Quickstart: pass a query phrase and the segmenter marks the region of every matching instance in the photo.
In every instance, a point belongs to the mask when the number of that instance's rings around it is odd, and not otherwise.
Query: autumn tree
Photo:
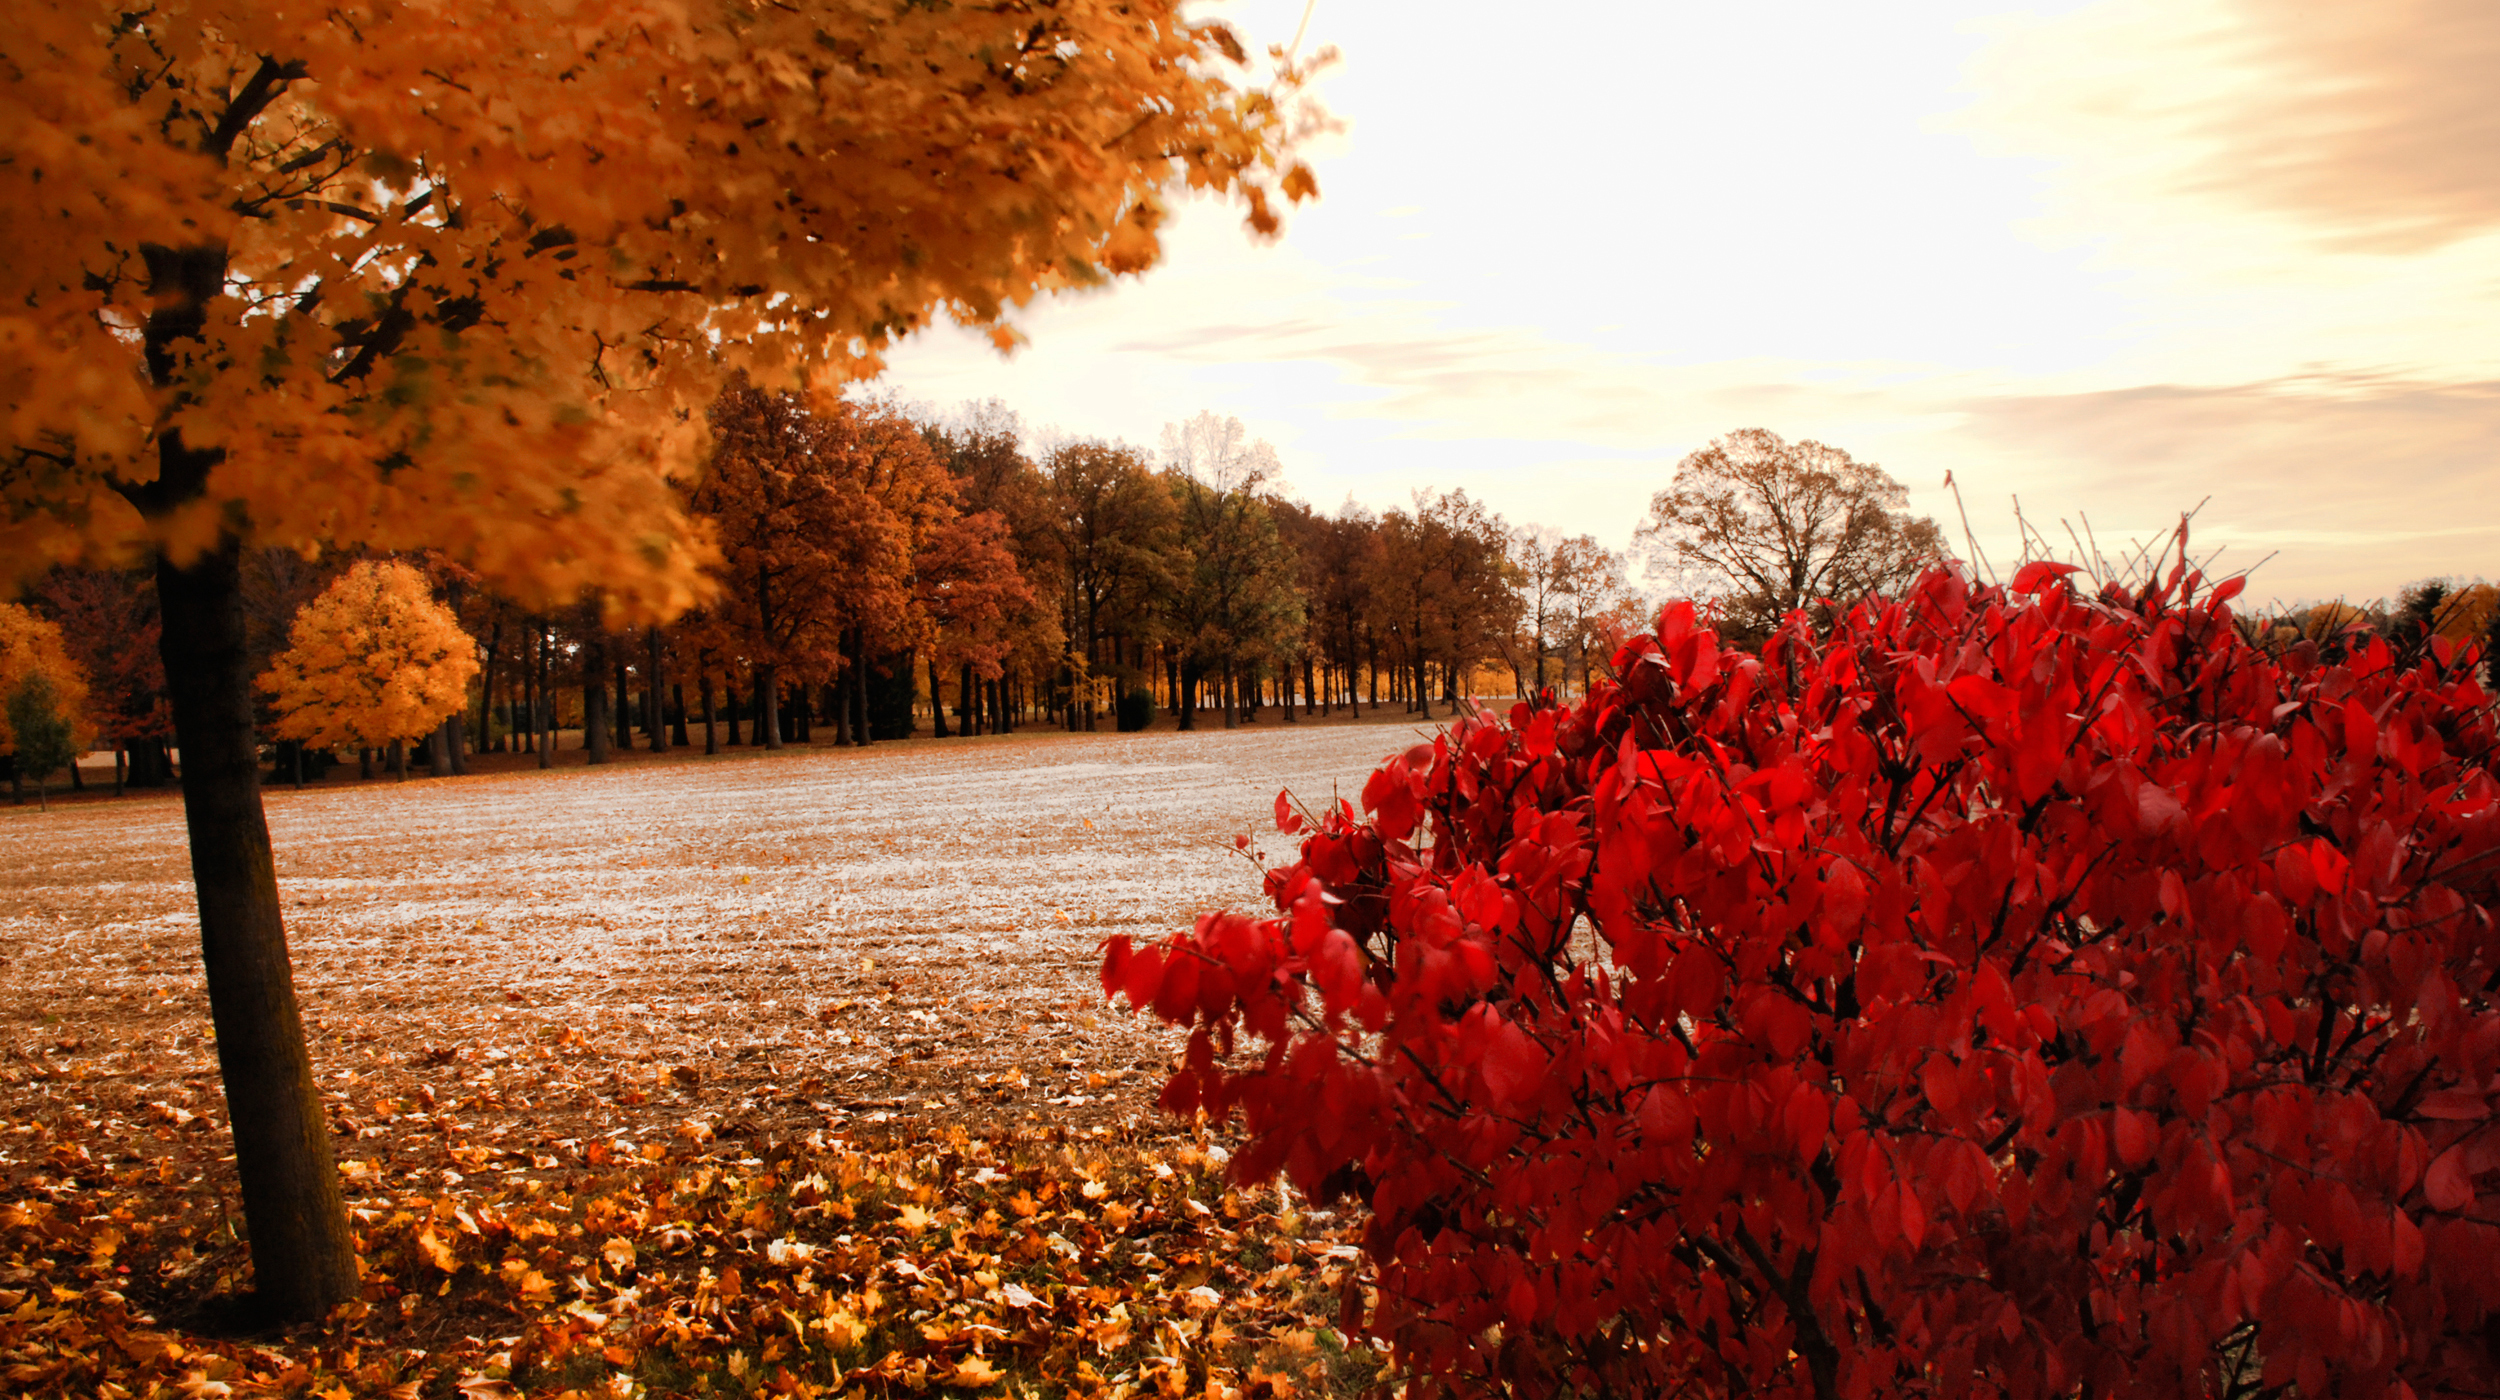
[[[962,405],[944,421],[924,424],[924,435],[956,481],[959,506],[968,515],[996,513],[1009,527],[1008,543],[1020,577],[1035,591],[1035,602],[1011,612],[996,671],[985,671],[968,658],[958,661],[958,714],[969,732],[1006,732],[1009,688],[1055,674],[1064,659],[1066,631],[1053,582],[1066,569],[1061,520],[1050,476],[1024,451],[1022,423],[997,399]]]
[[[1203,411],[1185,422],[1167,425],[1162,436],[1166,477],[1185,554],[1178,585],[1165,606],[1174,643],[1181,650],[1183,671],[1177,705],[1181,728],[1193,728],[1196,680],[1203,674],[1215,681],[1223,728],[1235,727],[1255,664],[1280,660],[1304,628],[1305,608],[1299,585],[1299,564],[1280,532],[1266,492],[1281,470],[1271,445],[1250,437],[1238,419]]]
[[[48,776],[74,760],[83,750],[73,741],[73,721],[48,674],[34,670],[6,693],[5,711],[9,734],[13,783],[31,775],[37,784],[39,805],[48,812]]]
[[[0,197],[15,236],[0,273],[0,377],[9,409],[0,443],[0,560],[21,577],[56,562],[154,560],[211,998],[259,1295],[278,1316],[313,1316],[357,1291],[354,1257],[293,992],[258,781],[238,560],[247,547],[440,548],[536,603],[596,588],[620,621],[671,614],[700,599],[710,544],[679,507],[675,484],[696,474],[708,405],[727,367],[784,383],[855,375],[888,339],[944,313],[1012,341],[1007,315],[1042,291],[1142,270],[1155,261],[1167,190],[1233,191],[1260,234],[1276,229],[1276,201],[1313,193],[1309,170],[1292,160],[1298,70],[1247,90],[1226,77],[1238,40],[1165,0],[1025,9],[874,1],[847,8],[505,4],[486,22],[437,8],[288,8],[260,0],[126,9],[79,0],[29,0],[0,34]]]
[[[289,632],[289,648],[275,657],[257,683],[271,698],[277,735],[320,750],[342,745],[393,750],[396,765],[404,777],[404,742],[423,736],[466,706],[468,684],[479,669],[475,644],[414,568],[400,561],[364,561],[350,568],[302,609]]]
[[[1159,638],[1184,567],[1183,520],[1168,489],[1144,454],[1124,444],[1082,441],[1061,444],[1048,454],[1042,467],[1050,486],[1061,575],[1059,589],[1070,663],[1062,683],[1068,690],[1070,727],[1091,727],[1096,721],[1089,680],[1140,665],[1145,645]]]
[[[1815,441],[1788,442],[1767,430],[1745,428],[1682,459],[1670,486],[1653,497],[1648,518],[1635,535],[1647,547],[1652,575],[1680,576],[1686,590],[1719,599],[1731,636],[1760,640],[1789,612],[1827,598],[1845,606],[1865,595],[1894,593],[1945,552],[1935,523],[1906,513],[1907,492],[1881,468]]]
[[[93,742],[95,728],[87,716],[88,687],[85,674],[66,649],[60,627],[21,604],[0,603],[0,703],[9,707],[0,717],[0,757],[9,760],[13,787],[31,773],[39,779],[70,760],[52,756],[52,739],[80,753]],[[28,716],[37,720],[42,732],[29,737],[24,752],[15,726],[19,691],[28,692]]]
[[[160,647],[160,627],[152,579],[132,570],[111,568],[56,568],[38,585],[34,605],[60,628],[63,647],[90,684],[85,713],[97,741],[115,749],[117,795],[125,781],[156,787],[171,778],[167,752],[173,731]]]
[[[1381,629],[1389,635],[1404,670],[1408,707],[1429,716],[1436,669],[1444,699],[1455,704],[1463,681],[1478,664],[1498,655],[1501,638],[1511,631],[1519,611],[1514,569],[1507,554],[1509,528],[1498,516],[1460,490],[1445,493],[1417,492],[1411,511],[1392,510],[1382,518],[1370,585]]]

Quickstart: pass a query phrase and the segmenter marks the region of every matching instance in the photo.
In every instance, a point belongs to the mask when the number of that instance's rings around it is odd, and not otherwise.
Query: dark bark
[[[1232,658],[1228,655],[1225,659],[1218,679],[1219,695],[1223,716],[1223,727],[1228,730],[1236,727],[1238,706],[1234,687],[1235,679]]]
[[[594,639],[586,644],[583,660],[584,742],[587,763],[596,765],[608,762],[611,756],[609,727],[606,721],[605,643],[603,639]]]
[[[402,740],[393,739],[388,747],[389,766],[395,780],[405,782],[407,775],[407,746]]]
[[[868,710],[868,672],[869,656],[864,627],[852,632],[852,677],[848,699],[849,715],[852,727],[852,745],[862,747],[870,745],[873,741]]]
[[[613,669],[615,709],[613,715],[614,745],[620,749],[631,749],[633,742],[632,724],[633,719],[624,647],[618,646],[614,651]]]
[[[553,645],[552,630],[542,624],[540,631],[532,716],[532,725],[538,768],[547,769],[553,766],[555,716],[551,690]]]
[[[766,750],[777,750],[783,747],[782,729],[778,709],[778,688],[775,668],[770,665],[758,665],[754,673],[754,686],[757,708],[755,727]]]
[[[359,746],[359,781],[370,781],[374,776],[374,750],[369,746]]]
[[[828,682],[824,688],[827,709],[833,725],[833,742],[836,747],[847,746],[850,742],[849,707],[847,701],[847,687],[838,679],[834,682]],[[837,673],[837,678],[848,675],[846,666],[843,671]]]
[[[720,748],[716,726],[713,677],[707,668],[701,673],[699,685],[704,734],[704,751],[707,756],[717,754]]]
[[[928,664],[928,677],[933,738],[951,737],[945,718],[942,687],[943,677],[934,648]]]
[[[181,781],[201,923],[203,956],[259,1302],[273,1319],[312,1320],[359,1294],[357,1267],[322,1102],[316,1089],[295,992],[260,790],[237,547],[231,539],[184,570],[160,559],[157,574],[162,620],[161,648],[182,758]],[[183,453],[176,434],[161,439],[168,467],[190,466]]]
[[[653,752],[665,752],[670,745],[664,701],[662,670],[662,643],[658,626],[647,628],[646,642],[645,703],[644,707],[649,749]]]
[[[670,695],[673,717],[671,724],[671,743],[677,747],[688,747],[690,742],[687,725],[687,709],[682,682],[672,682]]]

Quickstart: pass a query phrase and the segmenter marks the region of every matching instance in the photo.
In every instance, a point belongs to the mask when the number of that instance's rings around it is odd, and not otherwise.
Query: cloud
[[[2143,194],[2182,195],[2288,220],[2329,250],[2386,254],[2420,254],[2500,228],[2500,103],[2493,100],[2494,73],[2500,73],[2500,8],[2485,0],[2376,0],[2345,5],[2272,0],[2106,0],[2052,21],[2014,30],[1977,66],[1986,122],[2024,147],[2064,154],[2095,179]]]
[[[1991,396],[1964,401],[1958,439],[1999,466],[1979,473],[1992,486],[2021,491],[2037,524],[2071,512],[2088,512],[2105,536],[2155,532],[2209,495],[2213,502],[2197,519],[2198,538],[2231,545],[2228,559],[2244,567],[2271,550],[2280,555],[2251,585],[2262,595],[2376,597],[2426,575],[2500,575],[2500,522],[2488,505],[2500,477],[2500,380],[2444,384],[2347,375],[2319,375],[2220,387],[2157,385],[2080,394]]]

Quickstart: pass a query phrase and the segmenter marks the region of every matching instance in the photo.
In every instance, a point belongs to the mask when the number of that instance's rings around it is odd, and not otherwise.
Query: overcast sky
[[[1740,427],[1820,440],[1886,467],[1958,540],[1951,471],[1981,546],[2001,562],[2014,552],[2014,504],[2059,539],[2086,514],[2103,545],[2157,533],[2205,496],[2196,543],[2256,572],[2253,598],[2379,597],[2428,574],[2500,576],[2500,105],[2500,7],[2489,0],[2112,0],[2013,7],[1987,0],[1730,4],[1666,0],[1550,6],[1316,0],[1304,46],[1343,52],[1317,90],[1343,129],[1312,148],[1324,198],[1295,212],[1280,243],[1255,247],[1223,205],[1189,206],[1147,276],[1023,314],[1030,345],[1009,360],[950,327],[892,355],[889,384],[935,406],[996,396],[1034,427],[1155,445],[1162,426],[1205,408],[1238,416],[1279,450],[1290,492],[1321,507],[1405,505],[1416,488],[1463,488],[1505,514],[1623,547],[1683,456]],[[1211,6],[1257,48],[1291,39],[1303,0]]]

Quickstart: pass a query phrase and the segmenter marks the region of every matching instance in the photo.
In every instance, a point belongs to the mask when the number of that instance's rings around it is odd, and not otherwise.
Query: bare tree
[[[1653,497],[1649,521],[1635,532],[1636,542],[1646,546],[1651,577],[1669,576],[1693,593],[1717,584],[1732,636],[1763,635],[1788,612],[1826,598],[1845,603],[1900,587],[1945,551],[1935,522],[1907,514],[1905,489],[1879,467],[1815,441],[1787,442],[1765,429],[1748,429],[1729,434],[1681,461],[1671,487]]]

